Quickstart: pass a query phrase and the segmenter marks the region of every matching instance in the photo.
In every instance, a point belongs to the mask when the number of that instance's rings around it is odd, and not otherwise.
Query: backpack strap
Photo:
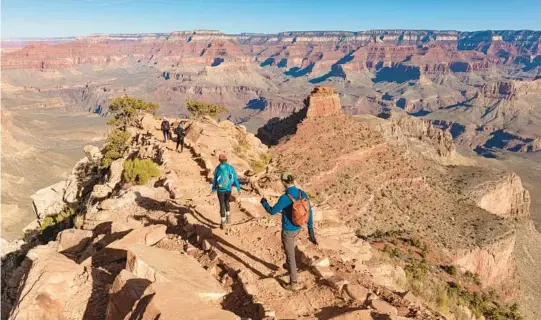
[[[296,200],[293,196],[286,192],[286,197],[287,195],[289,199],[294,203]]]

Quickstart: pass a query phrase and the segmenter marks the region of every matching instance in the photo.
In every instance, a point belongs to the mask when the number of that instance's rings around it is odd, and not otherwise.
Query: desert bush
[[[109,106],[109,111],[113,116],[113,118],[109,120],[108,124],[125,132],[128,126],[136,125],[138,120],[135,117],[144,113],[152,113],[159,108],[158,104],[130,97],[126,95],[124,95],[114,99]]]
[[[259,173],[264,171],[267,167],[270,162],[271,158],[269,154],[261,154],[259,160],[252,160],[251,163],[251,167],[255,173]]]
[[[52,227],[62,222],[69,222],[69,218],[70,218],[75,214],[75,210],[72,208],[68,206],[66,206],[61,212],[56,215],[47,216],[42,219],[41,224],[41,230],[44,230],[50,227]]]
[[[224,112],[228,112],[226,108],[210,103],[199,101],[188,100],[187,99],[186,103],[188,110],[192,115],[193,117],[197,118],[202,117],[207,115],[213,118]]]
[[[443,270],[450,275],[454,275],[453,276],[457,274],[457,270],[456,267],[452,265],[447,265],[449,266],[441,266],[442,271]]]
[[[55,225],[56,223],[56,221],[54,217],[52,216],[47,216],[42,219],[40,227],[41,227],[41,230],[44,230]]]
[[[430,267],[426,260],[412,260],[412,261],[405,269],[406,274],[409,279],[415,281],[422,281],[426,280]]]
[[[481,285],[481,281],[478,274],[473,273],[469,271],[466,271],[463,276],[465,280],[471,283],[473,283],[477,285]]]
[[[133,160],[127,160],[124,164],[123,178],[127,182],[134,182],[138,184],[146,184],[151,178],[159,176],[160,172],[156,164],[152,160],[148,159],[141,160],[137,158]]]
[[[103,157],[100,164],[100,169],[108,168],[113,161],[123,157],[128,147],[128,142],[131,136],[132,135],[128,132],[120,130],[116,130],[109,134],[106,140],[105,145],[102,151]]]

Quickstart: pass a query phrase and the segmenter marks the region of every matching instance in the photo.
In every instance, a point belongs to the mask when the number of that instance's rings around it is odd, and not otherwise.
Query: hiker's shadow
[[[159,201],[148,197],[143,196],[138,192],[136,192],[136,196],[135,203],[148,211],[162,212],[164,213],[156,218],[152,218],[145,214],[133,216],[136,220],[141,221],[146,225],[157,224],[163,224],[167,226],[167,232],[172,233],[179,234],[181,230],[182,225],[181,221],[184,214],[192,211],[193,207],[189,205],[183,205],[170,200]]]
[[[264,274],[260,271],[255,268],[243,259],[235,254],[234,251],[241,253],[250,259],[257,262],[261,264],[271,271],[271,272],[275,272],[279,270],[279,267],[260,258],[255,256],[251,253],[236,246],[232,244],[223,238],[215,234],[213,236],[217,242],[219,246],[219,250],[233,258],[242,264],[253,272],[261,278],[269,278],[269,275]]]

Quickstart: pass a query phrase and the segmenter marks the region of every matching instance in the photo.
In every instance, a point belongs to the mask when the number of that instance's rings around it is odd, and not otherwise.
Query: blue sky
[[[443,29],[467,30],[506,29],[526,29],[541,30],[541,0],[388,0],[326,1],[312,0],[306,1],[294,0],[254,1],[242,0],[223,1],[173,0],[1,0],[1,37],[44,37],[86,35],[94,33],[119,33],[168,32],[177,30],[216,29],[227,33],[256,32],[270,33],[282,31],[309,30],[341,30],[356,31],[370,29]]]

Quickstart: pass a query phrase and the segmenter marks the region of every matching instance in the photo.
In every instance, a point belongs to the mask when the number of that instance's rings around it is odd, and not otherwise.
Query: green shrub
[[[464,274],[464,279],[469,282],[477,285],[481,285],[481,281],[478,274],[473,273],[469,271],[466,271]]]
[[[413,260],[408,266],[406,266],[405,270],[407,277],[411,280],[423,281],[426,280],[430,267],[427,261],[423,260],[421,261],[417,260]]]
[[[228,111],[226,108],[210,103],[200,101],[186,100],[186,104],[189,112],[195,117],[198,118],[207,115],[213,118],[224,112]]]
[[[123,178],[127,182],[134,182],[138,184],[146,184],[151,178],[159,176],[160,172],[156,164],[149,159],[141,160],[137,158],[133,160],[127,160],[124,164]]]
[[[447,266],[441,266],[441,267],[444,271],[450,275],[454,275],[453,276],[457,274],[457,270],[455,266],[451,265]]]
[[[251,162],[251,166],[254,172],[257,173],[263,172],[266,168],[270,162],[271,157],[267,154],[261,154],[260,156],[260,160],[252,160]]]
[[[109,120],[108,124],[125,132],[128,127],[136,124],[136,116],[146,112],[152,113],[159,108],[158,104],[130,97],[126,95],[124,95],[114,99],[109,106],[109,111],[113,116],[113,118]]]
[[[473,313],[477,317],[483,316],[488,320],[518,320],[522,319],[521,315],[518,312],[516,303],[509,306],[501,304],[494,303],[489,295],[485,295],[475,292],[471,292],[457,284],[452,282],[448,284],[447,294],[454,300],[456,304],[467,306]]]
[[[128,142],[131,136],[129,132],[118,130],[116,130],[109,134],[106,140],[105,145],[102,151],[103,157],[100,165],[100,169],[108,168],[113,161],[123,157],[125,152],[128,147]]]
[[[43,230],[47,229],[47,228],[55,225],[56,223],[56,221],[54,217],[52,216],[47,216],[43,218],[41,222],[41,230]]]

